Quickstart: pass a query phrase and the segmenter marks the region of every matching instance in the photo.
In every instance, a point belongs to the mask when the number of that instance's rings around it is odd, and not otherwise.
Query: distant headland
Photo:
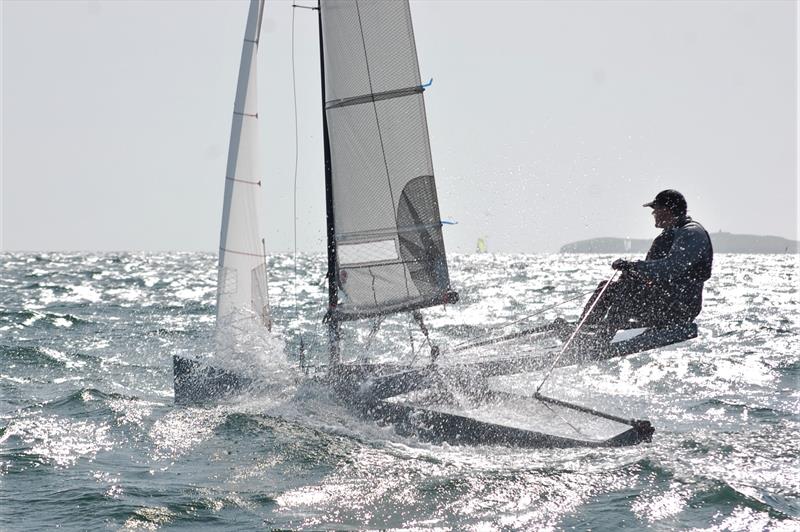
[[[757,254],[784,253],[797,253],[800,248],[798,241],[791,240],[775,236],[764,236],[735,234],[719,231],[710,234],[715,253],[734,253]],[[593,253],[626,254],[643,254],[647,252],[653,240],[640,239],[610,238],[597,238],[569,243],[560,247],[560,253]]]

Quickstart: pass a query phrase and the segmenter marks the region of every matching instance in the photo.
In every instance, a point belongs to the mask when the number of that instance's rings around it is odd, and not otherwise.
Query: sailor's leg
[[[615,282],[605,281],[600,283],[595,291],[585,305],[580,317],[580,321],[586,317],[585,325],[591,325],[604,320],[609,310],[616,305],[620,298],[623,297],[628,290],[627,283],[629,282],[622,278]],[[602,299],[598,299],[602,293]],[[587,315],[591,308],[591,313]],[[605,288],[608,283],[608,288]]]
[[[616,283],[614,296],[614,299],[607,302],[608,308],[605,314],[605,318],[604,323],[607,327],[612,335],[616,330],[627,328],[630,324],[631,320],[638,320],[646,310],[648,306],[648,288],[646,284],[632,277],[625,277]]]
[[[599,295],[603,290],[606,285],[610,281],[604,281],[600,283],[599,282],[598,286],[587,302],[585,304],[579,319],[579,323],[582,319],[583,320],[589,310],[592,306]],[[596,306],[593,312],[594,317],[600,314],[599,310]]]

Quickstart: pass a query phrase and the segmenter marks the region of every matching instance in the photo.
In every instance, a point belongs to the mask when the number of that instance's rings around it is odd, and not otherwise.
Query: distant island
[[[783,253],[798,253],[800,243],[796,241],[774,236],[743,235],[724,232],[710,233],[712,244],[716,253],[735,253],[758,254]],[[640,239],[608,238],[597,238],[569,243],[560,247],[560,253],[598,253],[621,254],[644,254],[648,251],[652,240]]]

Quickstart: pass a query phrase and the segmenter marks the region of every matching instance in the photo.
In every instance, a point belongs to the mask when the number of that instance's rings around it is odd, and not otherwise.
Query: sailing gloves
[[[628,271],[633,268],[633,263],[624,259],[617,259],[611,265],[612,269],[620,271]]]

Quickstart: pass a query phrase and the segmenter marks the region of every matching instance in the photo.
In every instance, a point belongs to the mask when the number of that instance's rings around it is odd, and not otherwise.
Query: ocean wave
[[[20,346],[0,345],[0,356],[6,361],[13,361],[27,365],[44,367],[57,366],[67,368],[78,368],[83,367],[88,363],[94,363],[100,360],[96,357],[91,355],[79,353],[66,353],[53,348],[41,346]]]
[[[723,481],[707,480],[701,489],[695,491],[689,500],[689,504],[699,507],[733,507],[739,509],[750,509],[760,513],[766,513],[771,518],[778,520],[797,519],[800,515],[792,512],[789,508],[781,508],[771,505],[764,496],[767,492],[744,485],[732,485]]]
[[[553,372],[551,389],[620,415],[650,418],[657,430],[653,442],[628,449],[524,450],[490,446],[462,447],[427,443],[354,415],[323,388],[298,378],[295,353],[300,336],[309,350],[307,360],[326,362],[324,256],[300,256],[296,291],[291,256],[269,256],[273,338],[254,335],[246,347],[250,360],[221,359],[267,379],[232,401],[204,407],[173,406],[171,356],[217,357],[214,339],[216,270],[214,253],[5,254],[0,289],[0,420],[0,469],[4,516],[27,516],[26,524],[92,528],[195,526],[238,528],[353,527],[558,528],[797,528],[800,487],[796,479],[798,409],[796,341],[800,314],[797,290],[776,257],[722,256],[715,264],[697,340],[650,353]],[[459,256],[450,261],[453,287],[463,295],[460,304],[423,310],[433,341],[444,349],[472,337],[525,328],[533,321],[580,315],[584,293],[608,276],[608,257],[544,255]],[[406,316],[386,317],[367,351],[362,347],[374,324],[370,319],[343,326],[343,357],[410,361],[428,362],[429,350],[415,324]],[[528,343],[464,353],[460,360],[519,351]],[[539,317],[500,329],[509,323],[556,305]],[[19,492],[39,494],[27,501]]]
[[[87,420],[76,420],[54,415],[32,414],[13,418],[5,427],[0,442],[3,448],[9,450],[2,453],[12,461],[10,469],[23,466],[17,458],[21,455],[30,455],[38,458],[37,463],[44,465],[49,464],[63,468],[72,466],[82,457],[93,458],[99,451],[112,449],[114,443],[110,436],[110,426],[106,423]]]

